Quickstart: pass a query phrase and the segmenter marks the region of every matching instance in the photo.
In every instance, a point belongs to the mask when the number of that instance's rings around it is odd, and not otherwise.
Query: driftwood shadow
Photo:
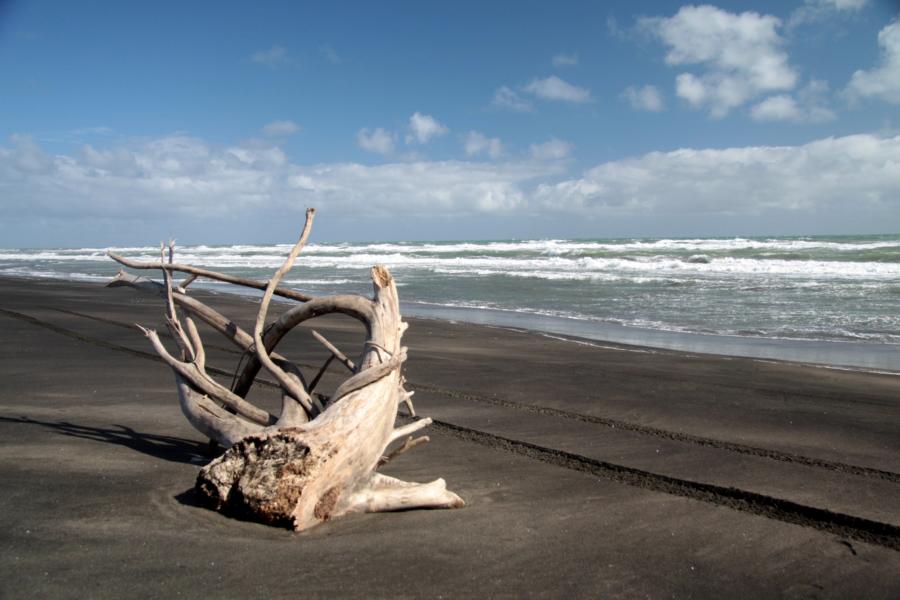
[[[195,491],[197,490],[192,487],[181,493],[177,494],[173,497],[179,504],[190,507],[199,508],[205,508],[209,509],[211,508],[208,501]]]
[[[123,446],[151,456],[173,462],[192,464],[204,464],[220,453],[220,449],[212,448],[209,444],[178,437],[144,433],[123,425],[114,424],[109,427],[100,427],[75,424],[67,421],[44,421],[22,416],[17,418],[0,417],[0,422],[14,423],[39,426],[53,430],[66,436]]]

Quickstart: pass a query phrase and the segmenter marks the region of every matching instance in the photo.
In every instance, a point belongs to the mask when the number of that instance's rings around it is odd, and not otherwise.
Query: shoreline
[[[605,343],[643,351],[667,351],[735,358],[780,361],[823,368],[842,369],[880,374],[900,374],[900,344],[865,342],[849,340],[819,340],[796,338],[775,338],[651,329],[587,320],[500,309],[448,306],[401,301],[401,311],[404,315],[419,319],[433,319],[452,323],[459,322],[477,326],[497,327],[549,336],[558,335],[573,342]],[[101,281],[47,277],[0,275],[0,281],[51,281],[89,285],[104,286]],[[194,288],[205,293],[222,294],[245,298],[254,298],[261,294],[252,289],[213,286]],[[272,302],[283,302],[281,298],[275,297]]]
[[[773,338],[646,329],[614,324],[494,309],[443,307],[437,306],[429,307],[412,303],[401,303],[411,316],[483,326],[501,327],[544,335],[559,335],[574,341],[597,342],[621,345],[647,351],[660,350],[725,357],[780,361],[825,368],[845,368],[864,372],[900,374],[900,344],[828,340]]]

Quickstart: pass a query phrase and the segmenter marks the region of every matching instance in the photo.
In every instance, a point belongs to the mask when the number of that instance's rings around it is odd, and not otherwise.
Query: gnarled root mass
[[[250,280],[175,263],[173,242],[160,250],[160,262],[136,262],[109,252],[115,261],[134,269],[161,269],[163,284],[121,271],[109,286],[129,286],[160,295],[166,300],[166,323],[179,351],[173,354],[166,348],[157,332],[141,327],[158,354],[173,370],[182,411],[192,426],[228,450],[201,470],[195,487],[216,509],[239,517],[300,530],[350,512],[375,512],[414,508],[455,508],[465,503],[439,479],[427,484],[405,482],[377,473],[375,468],[429,439],[410,435],[431,423],[431,419],[418,419],[405,426],[394,428],[399,404],[405,404],[411,416],[416,416],[401,371],[407,349],[399,344],[407,325],[400,318],[396,285],[386,267],[372,267],[373,299],[353,295],[312,297],[278,286],[307,241],[315,211],[309,208],[303,232],[282,266],[268,282]],[[299,367],[274,350],[283,336],[306,320],[329,313],[344,313],[364,323],[367,334],[360,359],[354,363],[317,332],[313,334],[332,354],[310,383]],[[246,331],[222,314],[187,294],[187,286],[200,277],[264,290],[253,331]],[[204,346],[193,319],[200,319],[250,356],[229,389],[206,374]],[[282,391],[281,413],[274,416],[245,400],[256,376],[263,368],[277,381]],[[333,360],[344,365],[352,374],[327,398],[312,393],[322,374]],[[266,326],[267,308],[274,294],[299,302]],[[177,286],[171,278],[175,272],[188,274]],[[391,452],[387,447],[404,438]],[[186,314],[183,324],[177,309]]]

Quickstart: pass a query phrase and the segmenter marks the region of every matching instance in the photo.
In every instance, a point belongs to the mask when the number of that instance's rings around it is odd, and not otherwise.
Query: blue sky
[[[900,3],[884,0],[811,0],[795,2],[721,2],[711,6],[664,2],[460,2],[55,2],[0,2],[0,246],[144,244],[176,235],[183,243],[272,242],[292,239],[307,205],[318,207],[317,237],[322,240],[731,235],[896,232],[900,216]]]

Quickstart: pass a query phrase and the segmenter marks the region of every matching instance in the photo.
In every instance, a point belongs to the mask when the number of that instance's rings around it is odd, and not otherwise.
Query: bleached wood
[[[308,239],[315,213],[315,209],[309,208],[306,213],[306,222],[299,239],[292,248],[287,258],[269,282],[260,303],[253,334],[255,355],[262,365],[277,379],[283,390],[300,403],[310,417],[314,416],[314,409],[310,396],[304,388],[295,378],[291,377],[271,359],[262,339],[262,335],[269,304],[275,290],[283,277],[291,267]]]
[[[396,285],[386,267],[372,267],[373,297],[337,296],[314,298],[290,309],[266,327],[267,306],[279,289],[278,284],[306,243],[314,214],[309,210],[303,232],[284,263],[266,285],[252,334],[243,330],[225,316],[185,293],[193,277],[213,273],[173,263],[174,243],[170,243],[168,260],[152,266],[163,269],[164,285],[120,272],[110,285],[125,285],[163,296],[166,306],[166,321],[183,352],[180,359],[168,352],[155,331],[143,329],[156,351],[174,371],[181,410],[194,427],[228,450],[201,470],[197,482],[198,492],[221,510],[264,522],[301,530],[350,512],[373,512],[421,507],[448,508],[463,506],[463,500],[447,490],[442,478],[426,484],[404,482],[378,474],[376,468],[429,439],[425,436],[414,439],[407,436],[432,422],[425,418],[394,428],[399,403],[409,402],[412,392],[405,391],[401,368],[408,355],[400,340],[408,325],[401,321]],[[364,323],[366,333],[359,361],[353,362],[315,331],[314,335],[331,350],[331,358],[341,361],[352,373],[323,404],[310,394],[325,368],[308,385],[300,368],[274,349],[291,330],[311,318],[332,313],[344,313]],[[201,319],[250,356],[231,391],[205,373],[206,354],[194,318]],[[244,399],[261,367],[273,374],[282,390],[282,409],[277,419]],[[182,286],[172,285],[171,271],[191,273]],[[407,440],[388,454],[388,445],[406,436]],[[176,307],[187,313],[183,328]]]
[[[370,320],[372,319],[374,307],[372,301],[361,296],[347,295],[335,295],[315,298],[304,304],[293,307],[284,313],[276,320],[269,325],[263,336],[263,344],[267,352],[271,352],[284,337],[297,326],[306,321],[326,314],[339,313],[353,317],[365,325],[368,333]],[[235,393],[243,396],[247,394],[262,365],[255,355],[249,357],[238,377],[234,389]]]
[[[156,352],[177,374],[195,389],[205,395],[210,397],[232,410],[237,414],[253,422],[264,426],[275,422],[275,418],[267,412],[253,405],[219,384],[203,371],[195,363],[182,361],[171,355],[162,343],[156,331],[141,328],[149,339]]]
[[[184,415],[192,426],[209,438],[224,447],[229,447],[240,440],[261,430],[261,426],[244,421],[220,407],[207,397],[197,392],[176,372],[175,376],[180,406]]]
[[[431,418],[423,418],[425,419],[420,419],[394,430],[391,434],[388,443],[390,443],[398,439],[411,434],[433,423]]]
[[[350,500],[354,512],[381,512],[412,509],[413,508],[458,508],[464,506],[464,501],[456,494],[447,490],[445,481],[440,479],[424,484],[400,481],[377,473],[368,486],[355,493]]]
[[[408,437],[403,444],[399,446],[388,454],[383,456],[379,461],[379,466],[386,464],[402,454],[416,447],[417,446],[430,441],[429,436],[421,436],[417,438]]]
[[[197,300],[182,293],[177,293],[172,296],[174,301],[179,307],[195,316],[220,333],[244,352],[251,350],[253,343],[252,336],[235,323],[217,311]],[[166,293],[164,286],[154,281],[141,277],[137,277],[126,272],[120,270],[114,278],[105,285],[109,287],[129,287],[166,298]]]

